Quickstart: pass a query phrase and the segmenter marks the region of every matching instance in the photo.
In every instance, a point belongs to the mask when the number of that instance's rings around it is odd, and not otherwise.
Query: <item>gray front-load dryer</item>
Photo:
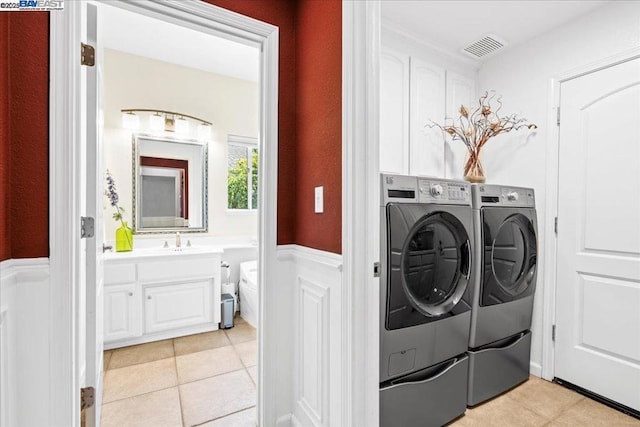
[[[469,375],[468,405],[473,406],[497,395],[526,380],[529,372],[531,334],[529,330],[531,325],[537,266],[537,233],[534,191],[528,188],[481,184],[472,186],[475,238],[475,256],[478,260],[475,276],[469,347],[470,366]]]
[[[471,314],[471,297],[474,272],[471,254],[474,243],[470,185],[463,182],[382,174],[381,238],[380,411],[380,425],[384,427],[397,426],[440,426],[463,414],[466,407],[468,360],[467,351]]]

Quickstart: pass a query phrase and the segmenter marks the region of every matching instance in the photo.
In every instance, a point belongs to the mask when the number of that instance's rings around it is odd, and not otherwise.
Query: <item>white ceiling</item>
[[[492,34],[507,42],[507,46],[497,54],[544,33],[605,4],[609,0],[424,0],[382,0],[382,21],[384,25],[398,30],[451,55],[468,58],[460,52],[463,48],[487,34]],[[104,6],[104,47],[137,55],[250,81],[259,81],[259,53],[257,48],[249,46],[114,7]]]
[[[517,1],[451,0],[447,1],[435,0],[383,0],[382,5],[382,22],[389,27],[400,31],[451,55],[469,57],[461,53],[462,49],[487,34],[493,34],[507,42],[506,47],[495,53],[497,54],[542,34],[607,3],[601,0],[536,0]]]
[[[259,77],[259,53],[258,48],[232,41],[138,14],[129,12],[119,8],[105,5],[103,9],[103,43],[104,47],[136,55],[237,78],[257,82]]]

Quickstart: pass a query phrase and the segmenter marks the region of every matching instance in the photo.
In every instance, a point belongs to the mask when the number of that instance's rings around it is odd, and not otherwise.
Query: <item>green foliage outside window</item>
[[[228,175],[228,209],[257,209],[258,205],[258,150],[254,148],[250,150],[251,156],[251,168],[249,172],[247,157],[237,159],[234,165],[229,168]],[[249,173],[251,173],[251,205],[249,205]]]

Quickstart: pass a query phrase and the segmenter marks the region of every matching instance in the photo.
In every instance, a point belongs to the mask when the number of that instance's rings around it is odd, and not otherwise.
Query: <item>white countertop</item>
[[[172,247],[166,248],[142,248],[127,252],[108,252],[104,254],[104,261],[131,260],[145,258],[183,257],[209,255],[218,255],[224,253],[224,248],[217,246],[192,246],[179,248]]]

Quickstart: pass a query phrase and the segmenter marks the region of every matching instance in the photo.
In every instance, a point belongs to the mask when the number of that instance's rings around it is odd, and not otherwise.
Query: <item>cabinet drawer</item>
[[[138,264],[139,281],[143,282],[155,282],[175,280],[182,280],[192,278],[213,277],[220,263],[219,258],[213,257],[205,260],[201,258],[182,259],[169,262],[165,260],[149,262],[142,262]]]
[[[136,281],[136,269],[134,263],[113,264],[109,264],[105,263],[104,268],[104,285],[120,284],[131,283]]]
[[[199,281],[195,282],[160,286],[149,286],[144,289],[145,317],[145,333],[151,333],[200,324],[212,322],[212,286],[211,281]]]

